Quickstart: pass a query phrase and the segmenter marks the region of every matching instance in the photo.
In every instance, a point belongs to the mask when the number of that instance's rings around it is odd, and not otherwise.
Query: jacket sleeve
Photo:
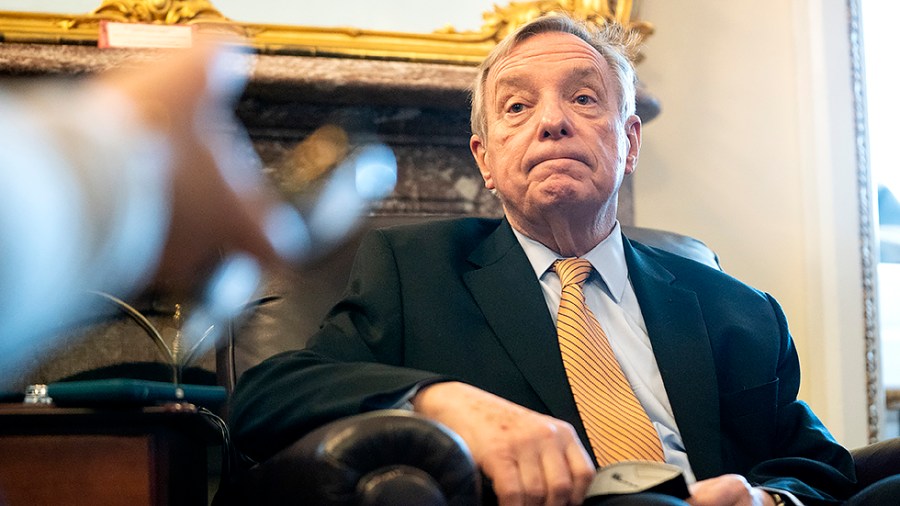
[[[800,380],[799,362],[783,311],[771,296],[767,296],[778,321],[780,338],[779,362],[777,367],[778,391],[774,442],[770,445],[772,458],[764,460],[752,467],[747,477],[751,483],[790,492],[806,505],[837,504],[852,495],[856,488],[854,461],[848,451],[839,445],[806,403],[797,399]]]
[[[232,399],[230,423],[237,448],[252,458],[262,461],[306,433],[330,421],[369,410],[392,407],[418,386],[442,379],[433,373],[402,367],[404,332],[402,293],[393,251],[383,233],[377,230],[367,234],[360,245],[343,299],[330,311],[316,334],[311,337],[305,349],[276,355],[249,370],[240,378]]]

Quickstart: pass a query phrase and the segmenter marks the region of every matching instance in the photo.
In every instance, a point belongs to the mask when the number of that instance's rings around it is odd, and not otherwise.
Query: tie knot
[[[592,270],[592,266],[588,260],[581,258],[567,258],[557,260],[554,264],[554,268],[559,276],[561,281],[562,286],[567,286],[573,284],[581,285],[589,276]]]

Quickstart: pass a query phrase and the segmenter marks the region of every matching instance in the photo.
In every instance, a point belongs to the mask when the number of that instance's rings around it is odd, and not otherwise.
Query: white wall
[[[858,210],[846,0],[799,0],[761,4],[751,0],[645,0],[641,15],[656,26],[656,33],[647,40],[645,61],[638,66],[639,76],[662,101],[663,113],[644,129],[644,145],[635,182],[636,224],[679,231],[701,238],[717,251],[727,272],[774,295],[783,305],[799,350],[804,376],[801,394],[844,444],[855,447],[866,442],[865,387],[861,271],[859,253]]]

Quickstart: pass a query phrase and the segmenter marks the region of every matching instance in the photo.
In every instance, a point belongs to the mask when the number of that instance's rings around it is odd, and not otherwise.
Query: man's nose
[[[557,101],[548,101],[543,105],[539,133],[540,139],[557,139],[570,136],[573,131],[569,118],[563,106]]]

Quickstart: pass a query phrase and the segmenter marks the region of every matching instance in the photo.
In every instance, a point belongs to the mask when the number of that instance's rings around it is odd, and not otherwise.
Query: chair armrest
[[[481,476],[462,440],[447,428],[413,413],[399,410],[382,410],[350,417],[333,422],[308,434],[266,461],[251,468],[239,491],[247,504],[283,504],[293,502],[321,505],[478,505],[481,501]]]
[[[869,485],[889,476],[900,475],[900,438],[893,438],[856,449],[851,451],[855,463],[857,478],[861,489]]]

